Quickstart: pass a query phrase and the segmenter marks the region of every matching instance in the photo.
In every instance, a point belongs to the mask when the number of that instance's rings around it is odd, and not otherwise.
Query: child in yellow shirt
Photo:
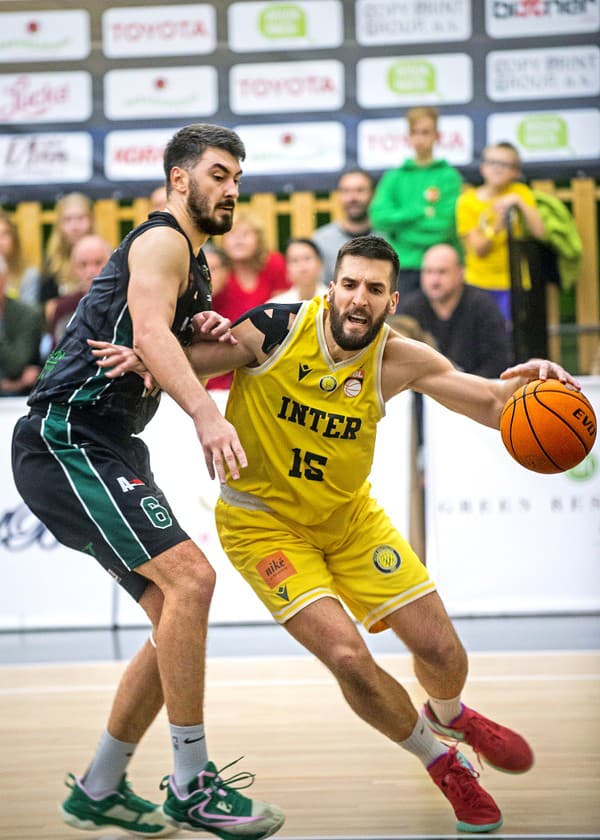
[[[493,296],[507,320],[511,320],[509,258],[507,228],[507,217],[510,210],[515,207],[519,215],[513,229],[514,236],[523,236],[523,225],[534,238],[541,238],[544,233],[543,222],[538,212],[532,191],[525,185],[516,180],[521,174],[519,154],[516,148],[507,141],[485,147],[480,170],[483,180],[482,186],[468,188],[458,199],[456,211],[457,230],[465,250],[465,279],[467,283],[485,289]]]

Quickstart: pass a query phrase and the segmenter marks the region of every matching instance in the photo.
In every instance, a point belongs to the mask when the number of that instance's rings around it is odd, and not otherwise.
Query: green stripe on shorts
[[[144,547],[116,504],[103,481],[90,462],[83,448],[71,443],[69,420],[70,407],[52,403],[42,425],[42,435],[51,453],[60,464],[68,480],[88,515],[98,528],[106,541],[125,566],[130,569],[149,559],[150,555]]]

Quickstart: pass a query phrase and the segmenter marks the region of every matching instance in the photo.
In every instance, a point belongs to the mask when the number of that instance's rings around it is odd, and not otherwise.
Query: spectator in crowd
[[[337,186],[337,190],[343,217],[338,221],[333,221],[316,229],[312,234],[312,238],[322,254],[324,266],[324,277],[326,284],[333,277],[334,269],[339,249],[348,241],[357,236],[366,235],[373,233],[368,214],[368,209],[374,193],[374,179],[368,172],[358,168],[346,170],[340,177]]]
[[[229,273],[231,269],[231,264],[224,250],[210,241],[203,249],[211,277],[211,288],[213,297],[221,292],[226,284]]]
[[[39,273],[38,269],[27,265],[27,260],[23,252],[18,227],[7,212],[0,208],[0,256],[4,257],[7,265],[8,277],[6,292],[8,296],[20,298],[24,303],[36,304],[35,292],[39,285]]]
[[[276,251],[269,251],[266,242],[264,227],[258,218],[248,211],[237,211],[231,230],[223,236],[222,244],[224,255],[228,265],[228,271],[224,285],[218,291],[213,288],[213,309],[234,322],[248,310],[268,300],[273,296],[289,287],[284,256]],[[206,384],[207,390],[229,389],[233,376],[232,372],[210,378]]]
[[[82,298],[86,295],[90,288],[93,280],[100,272],[110,257],[112,250],[108,243],[96,234],[88,234],[80,238],[74,245],[71,254],[71,272],[78,282],[77,290],[69,294],[48,300],[45,305],[45,316],[47,332],[51,335],[51,343],[50,350],[54,350],[63,336],[67,325]]]
[[[423,330],[433,336],[439,351],[453,362],[456,367],[466,372],[489,378],[497,378],[512,362],[511,344],[505,321],[493,300],[481,290],[465,284],[459,255],[454,247],[446,244],[431,246],[425,253],[421,273],[421,288],[400,298],[396,312],[416,318]]]
[[[483,181],[482,186],[468,188],[459,198],[456,209],[456,216],[458,233],[464,246],[466,266],[465,277],[467,283],[484,289],[493,296],[506,320],[511,321],[509,252],[507,226],[510,222],[515,237],[522,238],[527,230],[536,240],[544,237],[544,226],[532,192],[525,184],[517,182],[521,172],[518,150],[509,142],[501,142],[485,147],[480,168]],[[522,264],[522,281],[527,285],[527,266]]]
[[[166,186],[163,184],[156,187],[149,195],[149,207],[148,212],[162,211],[165,207],[167,202],[167,197]]]
[[[222,246],[230,262],[230,270],[225,287],[217,294],[213,296],[213,306],[215,310],[233,322],[244,313],[255,306],[259,305],[290,286],[287,276],[285,258],[281,253],[269,250],[266,243],[265,229],[261,221],[251,213],[244,210],[237,212],[231,230],[223,236]]]
[[[56,203],[56,220],[48,239],[38,297],[39,304],[45,304],[49,299],[76,291],[77,279],[72,275],[70,258],[73,246],[81,237],[92,232],[94,227],[91,202],[83,193],[73,192],[66,195]]]
[[[430,107],[416,107],[407,112],[409,140],[415,156],[407,159],[400,167],[384,173],[377,187],[369,211],[372,225],[380,230],[397,251],[401,266],[399,286],[400,297],[419,288],[421,263],[425,250],[435,244],[444,243],[459,246],[455,226],[455,207],[462,185],[460,173],[444,160],[434,158],[434,147],[439,138],[437,109]]]
[[[39,309],[14,298],[6,293],[9,281],[9,268],[6,258],[0,255],[0,396],[19,396],[28,394],[40,372],[39,352],[42,325]]]
[[[303,238],[293,238],[287,244],[284,251],[288,279],[292,284],[290,289],[275,296],[271,300],[278,303],[293,303],[306,300],[310,300],[316,296],[326,294],[327,286],[323,281],[323,260],[319,248],[311,239]]]

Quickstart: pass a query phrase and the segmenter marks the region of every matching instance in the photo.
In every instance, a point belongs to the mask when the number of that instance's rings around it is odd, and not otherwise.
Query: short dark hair
[[[345,176],[350,175],[358,175],[362,176],[370,183],[371,189],[375,190],[375,179],[373,175],[366,170],[359,167],[350,167],[341,172],[337,182],[338,188],[341,181]]]
[[[222,126],[200,123],[196,123],[184,127],[177,131],[168,143],[164,152],[164,170],[168,189],[170,182],[170,173],[173,167],[177,166],[186,169],[195,165],[208,147],[223,149],[239,160],[245,160],[245,147],[239,136],[233,131]]]
[[[315,253],[319,260],[323,261],[323,255],[321,250],[315,241],[309,238],[301,237],[294,237],[287,241],[284,248],[284,255],[287,256],[287,252],[290,246],[296,244],[303,244],[309,246]]]
[[[371,259],[375,259],[389,262],[392,266],[391,287],[392,292],[397,291],[400,265],[398,256],[394,248],[382,237],[374,235],[356,236],[344,244],[340,249],[337,256],[333,276],[333,282],[337,282],[337,275],[342,260],[346,255],[359,256]]]

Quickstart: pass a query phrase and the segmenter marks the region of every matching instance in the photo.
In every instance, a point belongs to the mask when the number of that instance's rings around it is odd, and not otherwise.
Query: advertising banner
[[[92,557],[62,547],[22,502],[13,482],[10,460],[10,442],[15,421],[28,410],[23,398],[3,398],[0,402],[0,470],[3,480],[0,484],[0,631],[58,627],[102,627],[144,625],[148,620],[139,605],[126,595]],[[210,621],[214,623],[271,622],[272,618],[243,579],[233,568],[222,551],[215,527],[213,510],[219,491],[219,482],[210,480],[192,421],[171,399],[163,395],[159,411],[142,436],[150,448],[152,468],[158,484],[165,493],[179,522],[204,552],[217,572],[217,581],[210,612]],[[411,397],[405,393],[389,402],[387,415],[380,424],[371,479],[374,493],[403,534],[408,534],[410,473]],[[221,410],[225,408],[227,392],[213,390],[212,395]]]
[[[589,456],[577,467],[565,473],[547,475],[530,472],[514,461],[503,446],[499,432],[479,425],[427,399],[425,403],[425,453],[427,541],[427,562],[448,610],[455,615],[471,615],[599,611],[600,603],[600,442],[596,443]],[[600,377],[580,377],[582,388],[600,418]]]
[[[524,159],[526,178],[568,179],[578,175],[600,177],[600,48],[600,3],[596,0],[451,0],[255,0],[167,4],[162,0],[130,0],[121,6],[106,0],[80,0],[72,10],[56,9],[52,0],[3,0],[0,18],[0,127],[12,141],[0,143],[0,204],[12,204],[25,199],[50,201],[72,189],[82,189],[93,198],[147,195],[163,178],[159,159],[165,142],[183,125],[196,121],[215,122],[237,130],[249,149],[241,185],[242,195],[258,192],[330,191],[344,169],[359,165],[377,177],[410,154],[405,116],[410,106],[433,105],[440,111],[441,140],[434,152],[458,167],[467,181],[478,179],[481,154],[487,143],[505,139],[515,144]]]

